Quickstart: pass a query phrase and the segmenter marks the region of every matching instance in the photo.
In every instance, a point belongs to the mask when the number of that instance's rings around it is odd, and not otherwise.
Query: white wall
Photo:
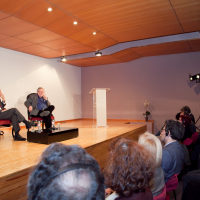
[[[18,108],[21,113],[27,118],[27,110],[24,104],[27,95],[36,91],[38,87],[43,87],[52,105],[54,105],[55,109],[53,113],[56,121],[72,119],[81,118],[81,68],[58,62],[57,59],[47,59],[18,52],[11,50],[0,48],[0,87],[2,91],[6,98],[7,108],[14,107]]]

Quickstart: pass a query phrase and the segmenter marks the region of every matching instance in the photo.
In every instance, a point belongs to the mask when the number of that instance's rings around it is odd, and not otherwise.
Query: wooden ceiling
[[[119,43],[144,39],[178,34],[196,31],[200,31],[200,0],[109,0],[103,0],[99,1],[89,0],[72,0],[74,1],[58,0],[0,0],[0,47],[6,48],[46,58],[53,58],[65,55],[71,55],[89,52],[94,52]],[[87,58],[67,61],[66,63],[82,67],[117,63],[126,62],[146,56],[191,52],[196,51],[200,51],[200,40],[193,40],[189,41],[174,42],[131,48],[113,54],[100,57]],[[47,11],[49,7],[53,8],[51,12]],[[78,25],[73,25],[75,20]],[[92,34],[96,31],[96,35]]]

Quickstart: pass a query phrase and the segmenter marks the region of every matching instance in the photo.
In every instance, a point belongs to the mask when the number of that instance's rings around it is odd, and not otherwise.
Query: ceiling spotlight
[[[61,57],[61,62],[66,62],[67,60],[65,56]]]
[[[96,32],[93,32],[93,35],[96,35]]]
[[[74,26],[75,25],[79,23],[76,21],[73,22]]]
[[[50,8],[49,6],[48,11],[51,12],[52,10],[51,6]]]
[[[102,56],[102,52],[99,52],[99,49],[96,53],[95,51],[95,55],[98,56]]]
[[[190,81],[192,81],[196,80],[197,83],[200,83],[200,74],[193,75],[193,77],[190,73],[189,76]]]

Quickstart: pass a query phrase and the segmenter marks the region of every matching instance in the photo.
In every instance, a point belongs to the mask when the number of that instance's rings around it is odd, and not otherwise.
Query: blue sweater
[[[165,182],[166,183],[169,179],[169,178],[175,174],[179,174],[181,171],[183,167],[184,162],[184,158],[185,154],[184,151],[178,141],[176,141],[169,144],[163,148],[163,153],[161,166],[164,172]]]

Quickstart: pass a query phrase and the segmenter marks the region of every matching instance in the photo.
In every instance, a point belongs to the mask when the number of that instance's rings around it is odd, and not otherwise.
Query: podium
[[[89,93],[89,94],[93,94],[93,125],[97,127],[102,126],[107,126],[107,117],[106,100],[106,93],[111,89],[107,88],[93,88]],[[96,118],[96,125],[94,125],[94,122]]]

